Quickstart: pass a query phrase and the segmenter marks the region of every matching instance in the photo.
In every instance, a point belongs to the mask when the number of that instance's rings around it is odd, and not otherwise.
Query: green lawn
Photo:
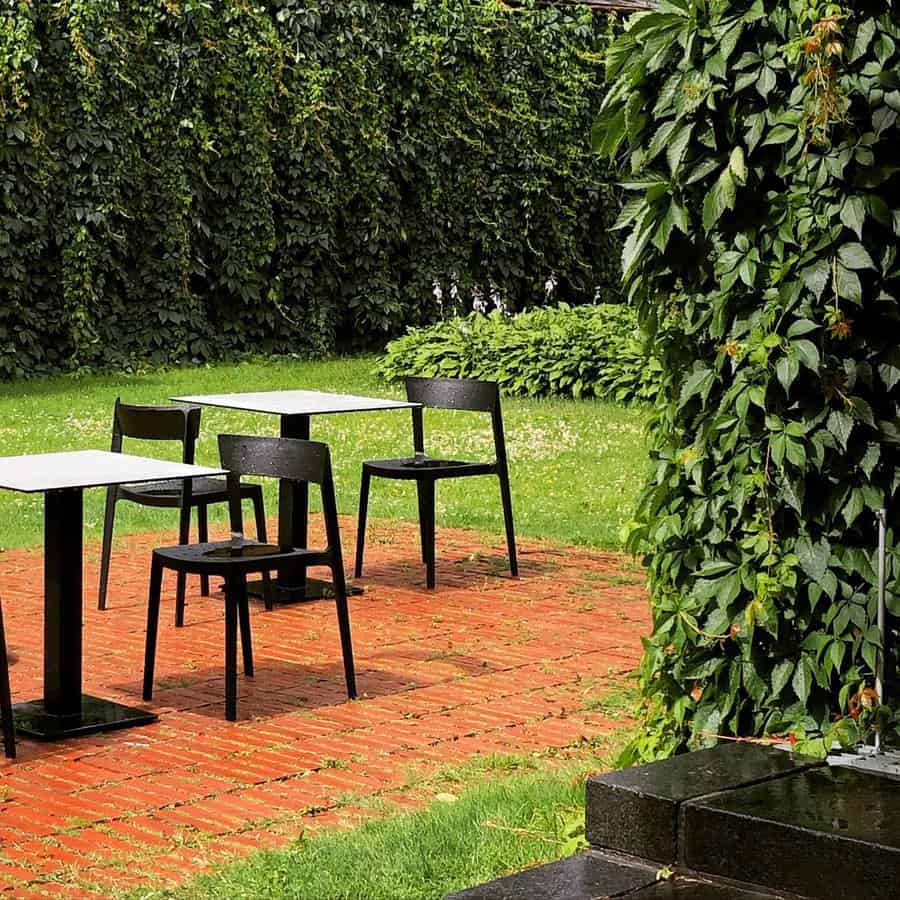
[[[618,547],[621,526],[628,520],[645,464],[644,412],[595,401],[539,400],[507,400],[504,405],[517,528],[521,534],[602,547]],[[0,401],[0,455],[108,446],[111,414],[116,395],[134,403],[164,403],[171,395],[270,389],[302,388],[375,395],[400,395],[399,388],[383,385],[372,374],[374,357],[354,357],[315,362],[276,359],[130,375],[60,377],[3,385]],[[327,416],[312,421],[312,437],[331,444],[340,511],[351,514],[356,511],[361,461],[365,459],[406,454],[411,451],[411,422],[405,411]],[[503,533],[497,481],[485,478],[441,484],[438,493],[438,524],[469,526]],[[487,417],[466,413],[430,411],[426,416],[427,450],[459,457],[487,457],[493,449]],[[0,492],[0,548],[37,545],[41,542],[42,498]],[[277,434],[276,418],[207,408],[197,462],[217,463],[216,433]],[[375,480],[370,503],[370,516],[415,519],[415,492],[410,486]],[[121,504],[117,533],[174,527],[173,514]],[[86,492],[86,536],[98,538],[102,525],[103,491]],[[159,455],[162,447],[133,443],[125,449]],[[275,494],[271,486],[266,498],[274,513]]]
[[[418,793],[435,798],[423,811],[377,817],[349,831],[333,830],[301,836],[285,850],[255,853],[249,859],[226,865],[173,890],[136,890],[125,895],[131,900],[210,900],[361,900],[439,900],[450,892],[473,886],[526,867],[573,854],[583,839],[585,781],[588,774],[609,768],[612,750],[621,743],[620,739],[570,751],[571,757],[560,760],[551,756],[519,757],[490,756],[441,773],[419,786]]]

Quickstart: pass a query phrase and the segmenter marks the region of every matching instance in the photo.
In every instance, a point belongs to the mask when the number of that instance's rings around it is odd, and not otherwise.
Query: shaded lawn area
[[[568,543],[618,548],[621,527],[629,518],[645,466],[644,411],[596,401],[507,400],[504,406],[516,522],[519,532]],[[166,403],[171,395],[299,388],[380,396],[402,396],[402,388],[384,385],[372,373],[375,357],[355,357],[317,361],[273,359],[154,372],[148,374],[46,378],[4,386],[0,395],[0,455],[108,447],[114,398],[133,403]],[[314,417],[311,438],[331,444],[340,512],[353,513],[357,508],[361,463],[365,459],[407,455],[412,449],[410,415],[404,411]],[[440,484],[437,496],[438,527],[443,524],[502,532],[502,518],[496,479],[482,478]],[[426,450],[459,458],[491,458],[493,448],[488,417],[468,413],[431,411],[426,416]],[[36,545],[42,540],[42,498],[0,492],[0,548]],[[197,462],[217,464],[217,433],[277,434],[278,418],[216,409],[205,409]],[[369,516],[416,519],[415,490],[409,485],[374,480]],[[173,511],[155,511],[122,502],[117,514],[117,534],[173,527]],[[92,489],[85,494],[86,538],[100,538],[104,492]],[[126,452],[175,456],[174,448],[131,441]],[[275,487],[267,484],[267,513],[276,510]],[[213,510],[213,520],[224,521],[225,506]],[[313,507],[319,499],[313,490]]]
[[[524,868],[568,856],[577,851],[583,839],[585,782],[588,775],[611,768],[615,751],[621,748],[627,730],[609,742],[561,751],[559,756],[489,756],[438,773],[419,786],[418,795],[432,798],[422,810],[400,814],[374,809],[372,819],[350,830],[327,830],[302,834],[286,849],[256,853],[242,861],[226,865],[174,889],[138,890],[125,895],[131,900],[208,900],[215,898],[274,900],[439,900],[448,894]]]

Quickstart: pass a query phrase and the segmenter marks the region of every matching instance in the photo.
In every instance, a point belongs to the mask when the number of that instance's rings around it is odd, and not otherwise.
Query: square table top
[[[32,493],[78,488],[85,488],[220,475],[225,474],[225,470],[100,450],[80,450],[28,455],[0,457],[0,489]]]
[[[278,415],[310,415],[418,408],[421,404],[396,399],[374,398],[306,390],[279,390],[271,391],[175,397],[171,398],[175,402]]]

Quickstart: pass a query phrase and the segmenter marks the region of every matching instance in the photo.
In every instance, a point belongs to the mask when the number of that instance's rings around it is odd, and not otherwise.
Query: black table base
[[[154,723],[158,717],[149,711],[86,695],[81,695],[81,711],[73,714],[60,715],[48,712],[45,700],[36,700],[13,705],[17,733],[30,738],[47,741],[79,736],[129,727]]]
[[[293,604],[309,602],[322,599],[334,599],[334,590],[332,582],[313,578],[306,578],[304,583],[296,586],[286,585],[275,582],[272,585],[273,602],[277,604]],[[253,581],[248,584],[248,594],[261,599],[264,595],[263,581]],[[347,596],[356,596],[364,593],[362,588],[352,584],[347,584]]]

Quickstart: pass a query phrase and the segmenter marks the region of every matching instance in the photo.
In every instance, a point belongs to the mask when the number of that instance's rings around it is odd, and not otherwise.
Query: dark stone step
[[[775,896],[724,884],[699,880],[695,878],[679,876],[668,881],[658,882],[652,886],[640,889],[635,893],[626,895],[628,900],[779,900]]]
[[[657,879],[657,867],[623,862],[599,853],[589,851],[561,861],[523,871],[447,897],[446,900],[597,900],[631,894],[642,887],[652,885]]]
[[[686,866],[705,874],[714,875],[823,900],[879,900],[900,897],[900,781],[847,768],[819,768],[684,804],[682,811],[683,860]]]
[[[806,770],[821,763],[763,745],[747,743],[730,743],[651,764],[591,778],[587,783],[586,838],[592,846],[616,851],[671,865],[679,859],[678,822],[680,805],[690,800]]]
[[[449,896],[445,900],[611,900],[616,897],[631,900],[777,900],[773,896],[681,876],[667,881],[658,881],[656,867],[619,859],[592,850],[568,859],[531,869]]]

